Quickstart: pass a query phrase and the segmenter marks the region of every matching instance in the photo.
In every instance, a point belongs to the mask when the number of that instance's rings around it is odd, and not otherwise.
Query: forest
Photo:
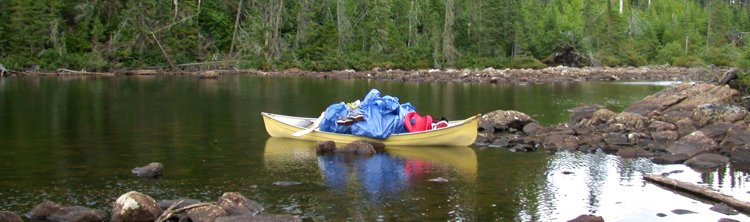
[[[561,64],[552,57],[562,54],[569,58],[565,66],[619,66],[668,65],[692,67],[712,65],[750,67],[750,0],[438,0],[164,0],[48,0],[44,1],[4,0],[0,2],[0,63],[1,69],[32,70],[52,70],[60,68],[93,71],[136,69],[157,69],[176,70],[199,67],[204,69],[221,68],[277,70],[294,68],[319,71],[348,69],[369,70],[376,67],[395,69],[458,68],[540,68]]]

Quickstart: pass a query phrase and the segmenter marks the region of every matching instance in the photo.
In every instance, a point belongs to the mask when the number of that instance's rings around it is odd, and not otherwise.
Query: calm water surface
[[[748,201],[748,174],[727,168],[701,174],[681,165],[669,166],[652,165],[647,159],[626,159],[604,154],[556,153],[512,153],[502,149],[485,149],[428,147],[417,149],[390,147],[386,153],[367,158],[348,158],[337,156],[315,156],[313,143],[267,138],[259,113],[267,112],[314,117],[333,102],[359,100],[371,87],[414,104],[420,113],[456,119],[500,109],[526,112],[545,125],[568,121],[567,109],[583,104],[602,104],[617,112],[645,96],[663,89],[663,84],[569,83],[524,86],[454,83],[400,83],[369,81],[223,76],[219,79],[204,81],[189,77],[67,78],[0,78],[0,209],[24,213],[45,199],[68,205],[80,205],[108,210],[110,204],[121,194],[135,190],[159,199],[187,198],[214,201],[224,192],[237,191],[264,205],[268,212],[296,215],[307,220],[401,221],[405,220],[434,221],[456,220],[483,221],[565,221],[582,214],[602,215],[607,221],[715,221],[722,217],[750,221],[746,215],[727,216],[708,210],[711,204],[672,193],[641,179],[642,174],[681,171],[669,177],[706,185]],[[135,178],[128,170],[151,162],[165,163],[164,177],[156,180]],[[303,184],[295,186],[274,186],[276,181],[295,181]],[[697,214],[679,215],[672,213],[673,209],[688,209]],[[449,182],[433,182],[438,177]]]

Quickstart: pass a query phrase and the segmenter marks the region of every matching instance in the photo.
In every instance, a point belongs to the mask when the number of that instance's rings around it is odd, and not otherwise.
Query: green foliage
[[[114,69],[171,68],[178,64],[231,60],[239,68],[329,70],[346,69],[367,70],[377,67],[398,69],[511,67],[516,68],[540,68],[545,66],[537,59],[545,58],[562,48],[573,47],[577,52],[589,55],[605,66],[636,66],[667,63],[678,66],[702,66],[707,64],[750,67],[750,51],[728,37],[743,32],[750,32],[750,14],[745,1],[689,0],[627,1],[623,13],[613,1],[587,0],[504,1],[386,0],[364,1],[319,1],[315,0],[283,1],[264,0],[244,1],[241,9],[238,1],[179,1],[179,8],[170,1],[114,1],[54,0],[44,1],[0,0],[0,60],[8,69],[23,69],[37,65],[45,69],[67,68],[104,71]],[[240,8],[235,37],[235,23]]]

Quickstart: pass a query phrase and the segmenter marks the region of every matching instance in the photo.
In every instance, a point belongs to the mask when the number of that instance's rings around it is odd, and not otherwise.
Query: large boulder
[[[23,222],[23,219],[17,214],[12,212],[6,211],[0,211],[0,221],[3,222]]]
[[[684,164],[690,167],[702,169],[711,169],[720,167],[725,166],[729,162],[729,158],[723,156],[718,154],[710,153],[704,153],[695,156],[691,158],[684,162]]]
[[[716,122],[709,124],[699,130],[702,132],[708,137],[716,141],[721,142],[723,139],[728,129],[734,126],[734,125],[729,123],[723,122]]]
[[[163,164],[157,162],[153,162],[146,165],[142,167],[136,167],[131,170],[132,173],[137,176],[141,177],[154,178],[162,175]]]
[[[116,222],[138,222],[153,221],[161,215],[162,211],[156,204],[156,202],[153,198],[135,191],[131,191],[122,195],[115,201],[111,215],[111,221]]]
[[[690,118],[700,105],[705,104],[729,104],[739,101],[741,95],[738,91],[726,86],[720,86],[709,84],[684,83],[661,91],[655,94],[648,96],[625,109],[625,112],[630,112],[639,114],[647,117],[651,117],[655,115],[663,115],[667,120],[667,122],[675,122],[680,119],[685,118]]]
[[[253,201],[248,199],[240,193],[234,192],[227,192],[222,195],[217,201],[217,205],[222,208],[230,215],[256,215],[265,209],[259,204]]]
[[[750,145],[743,145],[745,146],[737,147],[733,148],[731,152],[731,158],[730,158],[733,163],[736,163],[746,165],[750,165]]]
[[[214,204],[209,204],[203,206],[192,208],[187,211],[187,214],[191,221],[196,222],[212,222],[216,219],[220,217],[227,216],[228,214],[223,208],[218,206]]]
[[[750,134],[745,127],[735,125],[727,130],[724,138],[719,145],[720,152],[725,154],[730,153],[737,148],[745,146],[750,144]]]
[[[515,129],[519,131],[527,124],[536,121],[526,114],[521,112],[515,111],[496,110],[492,112],[482,115],[479,122],[478,130],[481,132],[490,132],[490,133],[506,131],[511,128]]]
[[[591,118],[587,120],[583,120],[580,124],[580,125],[585,126],[595,126],[607,123],[609,121],[614,118],[618,114],[614,112],[607,109],[600,109],[593,113]]]
[[[698,154],[709,152],[713,151],[717,149],[717,144],[711,139],[707,137],[704,133],[700,131],[696,131],[680,139],[670,146],[666,151],[670,154],[685,154],[689,156],[687,157],[692,157]]]
[[[591,118],[596,111],[605,107],[601,105],[584,105],[582,106],[577,107],[567,110],[571,113],[570,116],[570,123],[577,124],[581,122],[582,120],[587,119],[591,119]]]
[[[609,125],[621,124],[626,130],[635,131],[641,130],[646,128],[648,123],[648,119],[643,116],[639,114],[628,112],[623,112],[618,114],[613,118],[606,123]]]
[[[44,220],[60,222],[90,222],[101,221],[107,218],[107,213],[101,210],[96,210],[81,206],[63,206],[50,201],[45,201],[36,206],[33,210],[26,214],[28,218],[36,220]]]
[[[688,155],[684,153],[679,153],[681,154],[664,154],[657,156],[652,159],[652,162],[658,164],[678,164],[682,163],[688,159],[689,157]]]
[[[695,120],[699,125],[705,125],[712,122],[721,121],[732,123],[745,119],[747,115],[747,111],[745,108],[738,106],[729,104],[715,103],[708,103],[699,105],[693,113],[691,118]]]

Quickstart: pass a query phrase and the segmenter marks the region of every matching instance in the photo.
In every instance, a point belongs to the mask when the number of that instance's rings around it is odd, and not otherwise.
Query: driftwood
[[[177,205],[178,205],[184,201],[179,201],[174,203],[166,210],[154,221],[159,222],[165,221],[171,217],[176,213],[178,213],[194,208],[205,206],[211,204],[209,203],[198,203],[183,207],[184,208],[174,209]]]
[[[723,203],[727,204],[727,205],[745,213],[750,213],[750,203],[736,199],[735,198],[718,192],[708,188],[677,180],[668,178],[663,176],[655,175],[647,175],[649,174],[643,176],[644,180],[649,181],[673,189],[682,191],[699,196],[705,198],[709,200]]]
[[[61,68],[56,71],[60,74],[67,74],[86,75],[95,75],[110,76],[114,76],[114,73],[96,72],[79,71],[66,69]]]

